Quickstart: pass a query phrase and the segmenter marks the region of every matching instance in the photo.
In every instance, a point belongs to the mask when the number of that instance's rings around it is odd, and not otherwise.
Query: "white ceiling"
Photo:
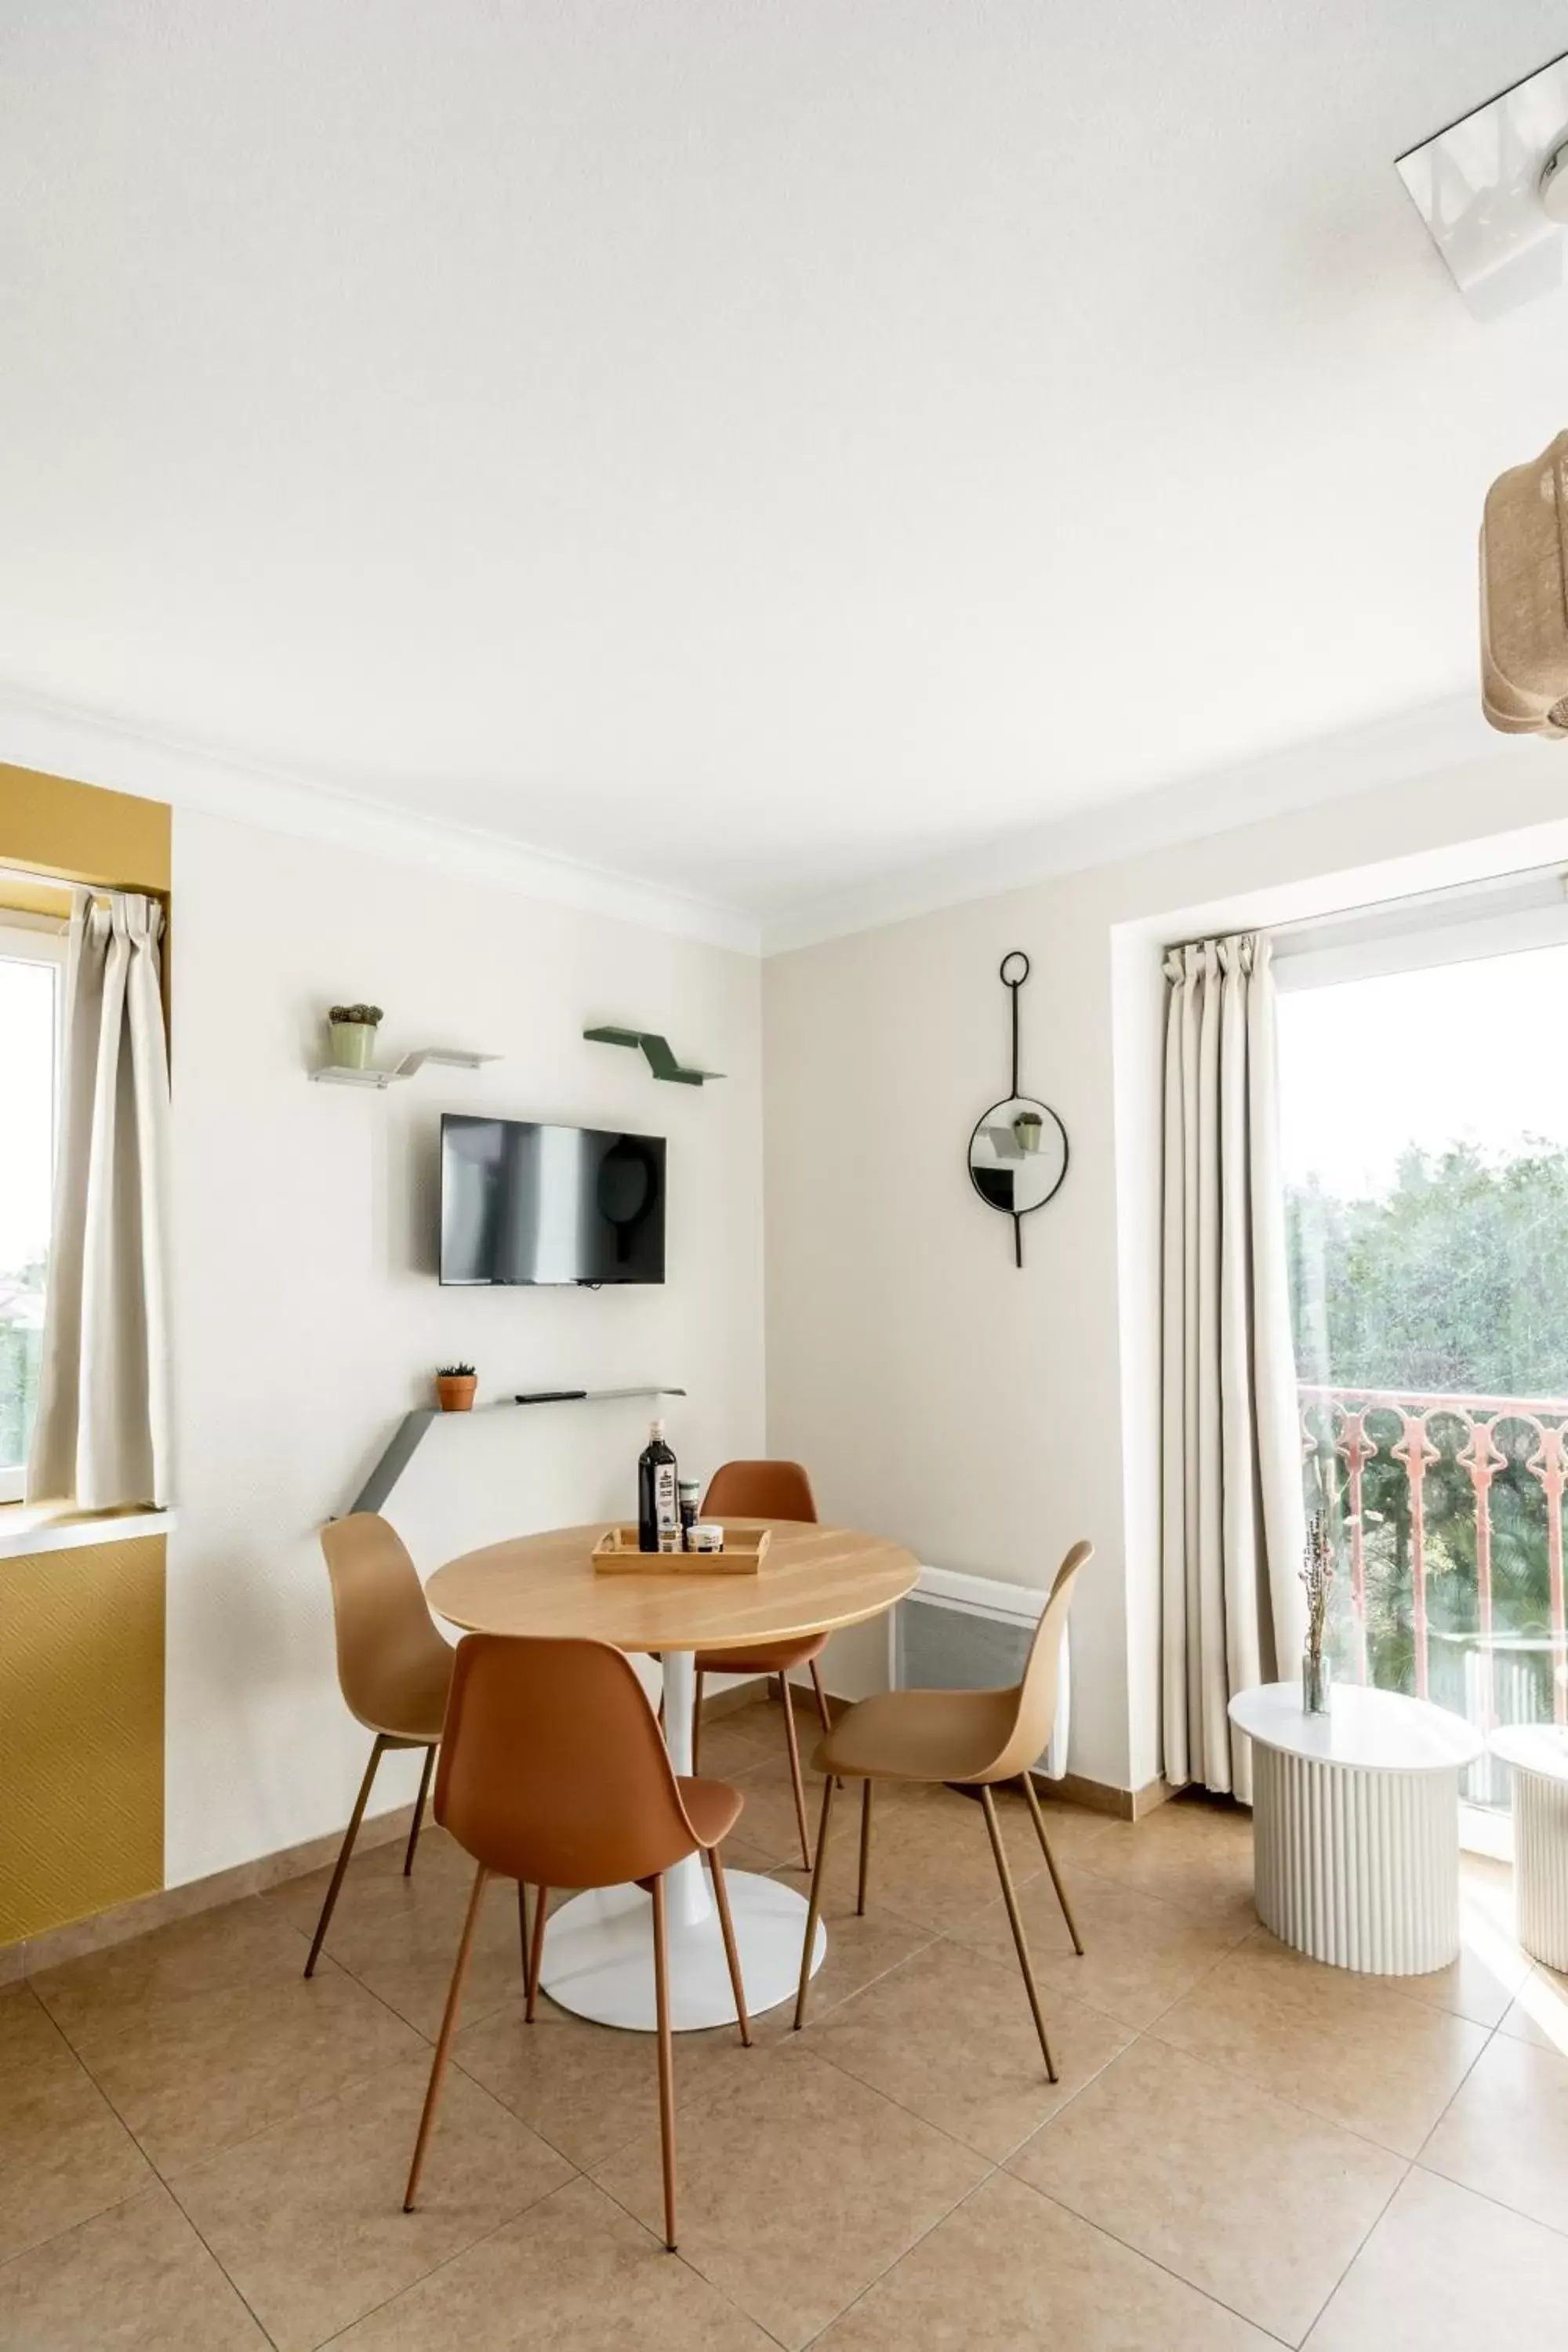
[[[1568,297],[1483,330],[1468,319],[1393,168],[1394,155],[1563,46],[1558,0],[1223,0],[1066,6],[1058,0],[0,0],[0,690],[764,914],[1310,737],[1473,689],[1475,534],[1486,483],[1568,422]]]

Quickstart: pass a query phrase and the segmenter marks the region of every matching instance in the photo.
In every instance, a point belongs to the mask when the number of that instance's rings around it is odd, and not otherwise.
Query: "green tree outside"
[[[1393,1189],[1380,1199],[1342,1200],[1312,1182],[1288,1192],[1288,1237],[1299,1377],[1304,1384],[1521,1400],[1550,1425],[1568,1421],[1568,1150],[1529,1140],[1510,1156],[1489,1157],[1466,1142],[1432,1155],[1413,1148],[1401,1158]],[[1500,1412],[1484,1415],[1503,1461],[1491,1484],[1493,1631],[1503,1671],[1535,1685],[1534,1713],[1552,1715],[1551,1601],[1546,1494],[1528,1465],[1540,1443],[1536,1428]],[[1425,1433],[1439,1457],[1426,1467],[1423,1486],[1431,1696],[1466,1711],[1479,1627],[1476,1492],[1460,1459],[1470,1435],[1457,1415],[1431,1414]],[[1399,1413],[1381,1408],[1367,1414],[1366,1433],[1380,1448],[1363,1474],[1368,1675],[1383,1687],[1415,1688],[1409,1488],[1405,1465],[1391,1454],[1404,1432]],[[1319,1450],[1305,1462],[1310,1501],[1325,1472],[1342,1514],[1344,1463],[1334,1456],[1329,1410],[1311,1407],[1307,1419]],[[1352,1664],[1348,1568],[1341,1574],[1336,1638],[1342,1670]]]
[[[46,1266],[40,1258],[0,1278],[0,1467],[13,1467],[25,1460],[36,1396],[42,1339],[36,1306],[25,1316],[16,1311],[18,1294],[29,1294],[33,1301],[41,1301]]]

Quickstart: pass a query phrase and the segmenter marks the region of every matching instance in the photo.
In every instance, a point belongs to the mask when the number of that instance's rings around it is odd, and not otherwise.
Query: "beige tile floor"
[[[1279,1948],[1255,1922],[1247,1816],[1191,1799],[1134,1828],[1055,1808],[1058,1845],[1089,1948],[1074,1956],[1020,1803],[1003,1810],[1062,2076],[1053,2087],[1041,2070],[976,1807],[940,1790],[881,1803],[868,1916],[854,1917],[855,1811],[843,1807],[828,1883],[829,1953],[802,2037],[784,2009],[759,2019],[752,2051],[725,2033],[679,2038],[681,2253],[662,2251],[653,2044],[544,2009],[533,2029],[522,2024],[514,1895],[493,1891],[420,2211],[402,2214],[401,2190],[470,1874],[463,1855],[428,1831],[411,1882],[392,1846],[355,1862],[317,1980],[300,1979],[321,1873],[0,1990],[0,2343],[10,2352],[307,2352],[329,2343],[360,2351],[796,2352],[1239,2352],[1280,2342],[1316,2352],[1468,2352],[1494,2343],[1563,2341],[1568,2298],[1568,1985],[1517,1950],[1506,1870],[1467,1862],[1462,1959],[1429,1979],[1370,1979],[1319,1968]],[[801,1883],[777,1707],[760,1705],[716,1727],[710,1752],[748,1796],[732,1860]]]

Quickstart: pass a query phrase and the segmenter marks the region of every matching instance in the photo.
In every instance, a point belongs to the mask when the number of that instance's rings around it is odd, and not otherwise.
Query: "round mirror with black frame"
[[[1011,1092],[984,1113],[971,1134],[967,1162],[972,1183],[982,1202],[1013,1219],[1016,1265],[1022,1267],[1022,1219],[1051,1201],[1066,1178],[1069,1148],[1066,1129],[1054,1109],[1020,1091],[1018,991],[1029,975],[1029,959],[1019,950],[1004,958],[998,975],[1009,992],[1011,1013]]]

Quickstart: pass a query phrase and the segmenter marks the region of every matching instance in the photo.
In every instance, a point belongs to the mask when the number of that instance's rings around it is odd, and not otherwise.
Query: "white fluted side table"
[[[1483,1752],[1484,1741],[1462,1718],[1421,1700],[1352,1685],[1333,1689],[1328,1715],[1307,1715],[1299,1682],[1268,1685],[1238,1695],[1229,1703],[1230,1720],[1253,1741],[1255,1899],[1260,1919],[1280,1940],[1321,1961],[1374,1975],[1429,1973],[1452,1962],[1459,1948],[1458,1777]]]
[[[1500,1727],[1488,1740],[1489,1750],[1511,1767],[1516,1920],[1520,1943],[1533,1958],[1557,1969],[1568,1969],[1568,1732],[1555,1726],[1537,1725]]]

